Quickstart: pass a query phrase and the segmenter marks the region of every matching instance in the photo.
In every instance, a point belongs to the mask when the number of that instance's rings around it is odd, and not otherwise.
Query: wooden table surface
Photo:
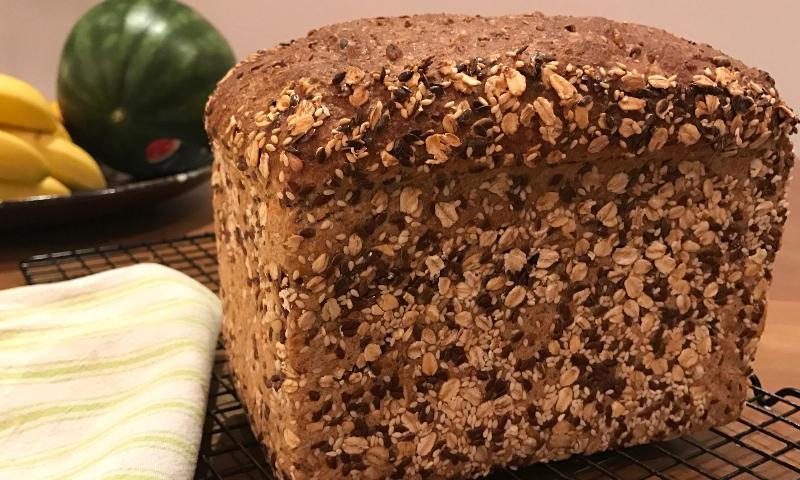
[[[0,231],[0,289],[22,285],[24,280],[17,267],[18,261],[34,254],[100,245],[142,241],[153,241],[211,230],[210,188],[204,186],[163,204],[155,210],[126,215],[121,218],[39,231]],[[785,386],[800,386],[800,276],[800,217],[790,217],[784,237],[782,249],[777,258],[773,285],[770,291],[767,323],[758,352],[754,369],[764,385],[772,390]],[[789,201],[800,208],[800,181],[796,181]]]

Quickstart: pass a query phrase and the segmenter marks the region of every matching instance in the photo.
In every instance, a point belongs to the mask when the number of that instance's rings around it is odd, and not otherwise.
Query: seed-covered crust
[[[257,432],[285,478],[448,478],[476,476],[498,465],[516,465],[670,437],[734,419],[744,401],[746,379],[764,318],[765,294],[786,215],[785,186],[793,161],[789,137],[797,120],[776,94],[770,77],[716,51],[651,28],[594,18],[527,16],[493,18],[429,15],[363,20],[322,28],[293,43],[256,53],[233,69],[208,102],[207,126],[215,152],[213,184],[227,344],[238,387]]]

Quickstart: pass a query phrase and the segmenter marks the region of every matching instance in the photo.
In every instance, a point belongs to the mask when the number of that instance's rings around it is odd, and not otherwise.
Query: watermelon
[[[227,41],[211,24],[190,7],[173,0],[106,0],[88,11],[72,29],[62,50],[57,83],[58,100],[67,129],[77,143],[99,160],[116,169],[140,178],[158,177],[196,168],[209,163],[208,142],[203,126],[203,106],[216,84],[235,63],[234,55]]]

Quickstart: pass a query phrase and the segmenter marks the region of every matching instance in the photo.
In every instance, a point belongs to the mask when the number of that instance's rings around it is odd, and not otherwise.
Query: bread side
[[[364,20],[322,29],[288,46],[259,53],[233,70],[209,103],[207,122],[215,150],[214,190],[226,339],[238,387],[259,435],[271,449],[271,459],[286,478],[339,478],[350,475],[372,478],[445,478],[476,475],[498,465],[521,464],[672,436],[735,419],[744,399],[746,374],[763,324],[764,296],[786,213],[784,186],[793,162],[788,139],[796,120],[777,97],[768,77],[714,51],[648,28],[596,19],[533,16],[488,19],[450,15]],[[424,32],[432,39],[422,47],[418,39]]]

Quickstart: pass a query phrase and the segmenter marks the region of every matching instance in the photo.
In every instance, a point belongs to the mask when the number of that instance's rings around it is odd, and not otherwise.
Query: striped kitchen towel
[[[60,283],[17,288],[0,292],[0,479],[190,479],[194,473],[203,424],[209,381],[221,319],[220,301],[210,290],[183,274],[158,264],[140,264]]]

